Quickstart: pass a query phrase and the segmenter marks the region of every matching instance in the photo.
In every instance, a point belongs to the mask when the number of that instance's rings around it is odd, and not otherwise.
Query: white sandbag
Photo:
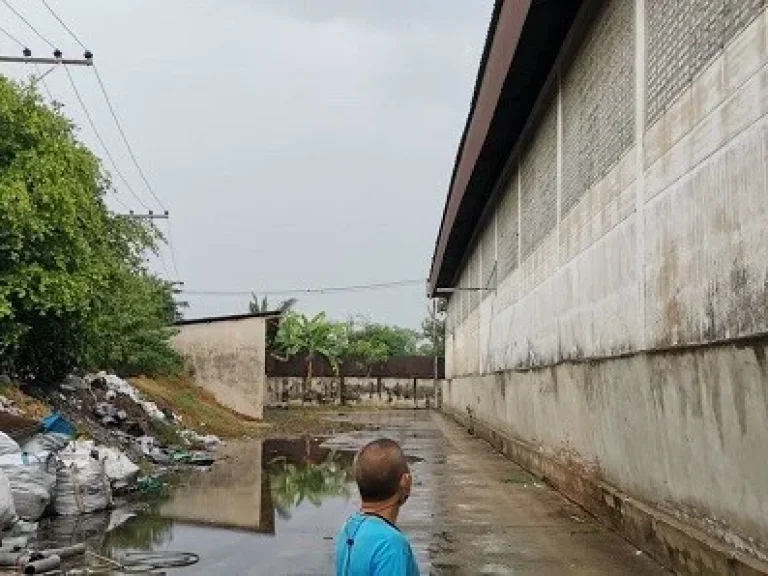
[[[0,469],[10,482],[12,496],[17,515],[24,520],[36,521],[40,518],[51,500],[56,480],[56,464],[54,454],[32,454],[20,453],[18,454],[8,454],[0,456]]]
[[[106,509],[111,505],[112,499],[110,484],[104,469],[104,464],[100,460],[92,442],[76,442],[59,454],[60,464],[58,468],[54,500],[54,509],[58,515],[66,516],[86,514]]]
[[[18,454],[22,451],[18,444],[11,438],[7,434],[0,432],[0,455],[13,454]]]
[[[22,450],[30,454],[51,453],[55,453],[60,451],[70,444],[70,435],[50,432],[36,435],[23,445]]]
[[[12,494],[10,482],[6,476],[0,471],[0,530],[4,530],[10,527],[17,521],[17,517]]]
[[[124,454],[118,450],[110,448],[103,447],[98,450],[104,465],[104,470],[110,481],[117,485],[123,485],[129,483],[138,476],[140,469]]]

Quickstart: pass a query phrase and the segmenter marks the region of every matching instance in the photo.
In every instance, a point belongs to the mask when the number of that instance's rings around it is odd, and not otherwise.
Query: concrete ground
[[[423,575],[529,574],[546,575],[583,574],[651,575],[665,573],[658,565],[553,490],[535,480],[484,442],[439,414],[423,410],[386,410],[375,412],[358,412],[338,417],[372,423],[378,429],[343,432],[324,442],[325,447],[354,451],[374,438],[386,436],[399,440],[410,460],[415,485],[411,496],[398,523],[411,540]],[[200,563],[174,572],[186,575],[226,574],[234,576],[279,575],[302,576],[334,573],[335,537],[346,518],[360,508],[356,488],[350,485],[340,492],[317,493],[289,504],[283,499],[283,513],[276,512],[274,491],[265,491],[269,477],[247,469],[263,461],[260,441],[238,448],[235,457],[177,490],[158,512],[140,515],[116,530],[104,543],[103,554],[147,548],[147,533],[154,534],[150,548],[155,551],[191,551],[199,555]]]
[[[646,555],[606,528],[557,492],[535,480],[522,469],[496,452],[485,442],[472,436],[452,421],[434,412],[389,412],[375,416],[382,427],[379,432],[400,440],[409,456],[424,459],[411,465],[416,485],[411,499],[403,510],[399,524],[412,540],[423,574],[457,575],[468,574],[540,574],[544,575],[591,574],[653,575],[668,573]]]

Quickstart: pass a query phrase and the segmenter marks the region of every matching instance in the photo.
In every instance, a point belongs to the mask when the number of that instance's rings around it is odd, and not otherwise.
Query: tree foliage
[[[252,299],[249,304],[249,312],[252,313],[277,312],[284,313],[294,308],[298,301],[296,298],[291,298],[284,300],[275,308],[271,310],[268,297],[264,296],[260,301],[258,296],[254,293],[252,295]]]
[[[282,319],[275,341],[276,348],[287,356],[302,356],[306,359],[307,371],[304,383],[304,392],[306,392],[306,386],[312,378],[313,363],[318,355],[324,357],[337,371],[340,358],[344,355],[348,345],[346,329],[343,325],[330,321],[324,311],[310,318],[302,314],[294,312],[288,312]]]
[[[437,303],[437,305],[428,307],[427,317],[422,322],[422,335],[424,340],[419,349],[419,353],[423,355],[445,357],[445,328],[446,306],[445,300],[440,299]]]
[[[108,212],[103,198],[111,185],[97,158],[76,138],[74,126],[67,118],[45,106],[33,87],[18,85],[0,76],[0,264],[0,368],[24,378],[55,379],[75,367],[85,368],[109,367],[126,372],[167,372],[177,370],[181,363],[169,345],[170,323],[177,314],[170,287],[148,273],[145,267],[145,252],[155,250],[162,239],[152,224],[140,223]]]
[[[364,318],[357,318],[348,321],[348,337],[349,343],[346,353],[347,357],[364,363],[370,370],[373,365],[385,362],[394,356],[406,356],[416,354],[420,337],[419,333],[413,330],[396,326],[374,323]]]

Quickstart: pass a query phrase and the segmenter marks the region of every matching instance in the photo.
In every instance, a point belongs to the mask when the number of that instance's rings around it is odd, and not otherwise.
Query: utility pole
[[[439,410],[441,402],[438,401],[439,394],[438,389],[438,338],[436,326],[437,322],[437,298],[432,298],[433,312],[433,356],[433,393],[435,401],[435,407]]]
[[[127,214],[119,214],[119,216],[129,219],[138,220],[160,220],[165,219],[166,221],[169,217],[169,212],[167,211],[158,214],[151,211],[147,213],[136,213],[133,211],[131,211]]]
[[[0,63],[11,63],[34,64],[66,65],[81,66],[93,66],[93,62],[92,58],[88,59],[65,59],[62,57],[48,57],[36,58],[23,56],[19,57],[11,56],[6,56],[0,55]]]

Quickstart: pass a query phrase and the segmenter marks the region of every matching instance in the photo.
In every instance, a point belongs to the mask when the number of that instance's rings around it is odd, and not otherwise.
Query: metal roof
[[[585,0],[496,0],[477,79],[471,107],[457,155],[438,237],[436,242],[428,284],[430,296],[453,284],[477,225],[508,159],[519,138],[578,12]]]
[[[199,324],[204,324],[220,322],[244,320],[258,318],[277,318],[283,314],[279,311],[266,311],[268,312],[250,313],[221,316],[208,317],[180,320],[173,325],[178,326],[183,326]]]

